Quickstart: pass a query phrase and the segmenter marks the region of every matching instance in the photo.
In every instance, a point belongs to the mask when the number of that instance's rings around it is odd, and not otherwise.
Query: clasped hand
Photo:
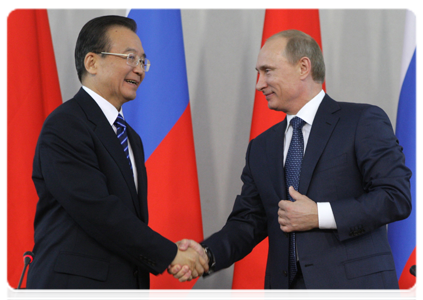
[[[176,243],[178,247],[178,251],[176,256],[174,260],[168,268],[168,272],[181,282],[189,281],[203,275],[204,272],[208,272],[209,269],[207,256],[202,246],[196,242],[192,240],[185,239]]]

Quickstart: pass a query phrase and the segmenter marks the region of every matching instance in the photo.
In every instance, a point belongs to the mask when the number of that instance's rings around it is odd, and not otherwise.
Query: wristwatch
[[[209,247],[203,244],[201,244],[208,258],[209,270],[209,271],[204,273],[203,276],[207,276],[212,274],[214,271],[215,264],[216,264],[214,256],[212,252]]]

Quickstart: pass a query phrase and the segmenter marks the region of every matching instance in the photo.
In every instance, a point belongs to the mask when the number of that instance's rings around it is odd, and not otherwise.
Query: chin
[[[132,93],[134,94],[127,95],[124,97],[127,102],[130,101],[134,100],[136,97],[136,93]]]
[[[272,104],[272,101],[268,101],[268,108],[272,110],[278,111],[279,110],[277,106],[277,104],[276,106],[273,102]]]

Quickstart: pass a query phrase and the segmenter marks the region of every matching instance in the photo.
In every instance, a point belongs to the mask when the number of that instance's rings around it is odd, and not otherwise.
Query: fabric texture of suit
[[[45,121],[36,149],[33,170],[33,180],[39,197],[34,224],[35,230],[34,260],[28,271],[27,288],[91,288],[124,288],[128,289],[149,288],[149,273],[158,274],[163,272],[173,260],[177,251],[176,245],[148,227],[147,194],[147,181],[142,142],[137,133],[128,125],[128,135],[134,155],[138,174],[138,194],[135,185],[133,175],[123,150],[110,124],[97,104],[82,88],[74,97],[57,108]]]
[[[298,256],[307,289],[375,289],[398,288],[394,262],[387,237],[386,224],[406,218],[411,212],[411,199],[409,183],[411,172],[404,164],[405,159],[386,114],[379,108],[372,105],[336,102],[326,95],[319,107],[313,122],[302,165],[299,187],[299,192],[318,202],[330,202],[337,226],[337,230],[325,230],[317,229],[296,233]],[[237,196],[233,210],[225,226],[203,242],[213,252],[216,261],[215,270],[225,268],[244,257],[265,237],[269,236],[269,249],[264,288],[288,289],[288,265],[289,237],[280,228],[278,221],[278,202],[283,199],[288,199],[283,168],[283,141],[287,123],[285,119],[252,140],[248,147],[245,166],[241,177],[243,184],[241,194]]]

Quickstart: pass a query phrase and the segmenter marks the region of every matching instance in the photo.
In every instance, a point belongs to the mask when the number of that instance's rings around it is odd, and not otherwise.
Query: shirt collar
[[[112,125],[113,125],[119,113],[120,114],[121,114],[123,118],[123,113],[122,109],[119,111],[108,101],[104,98],[92,90],[85,86],[81,86],[94,100],[98,105],[107,119],[111,126]]]
[[[297,114],[298,115],[287,115],[287,120],[288,124],[286,130],[288,130],[291,119],[297,116],[298,117],[305,121],[305,122],[311,126],[312,124],[318,109],[325,95],[325,93],[322,89],[318,94],[303,106]]]

